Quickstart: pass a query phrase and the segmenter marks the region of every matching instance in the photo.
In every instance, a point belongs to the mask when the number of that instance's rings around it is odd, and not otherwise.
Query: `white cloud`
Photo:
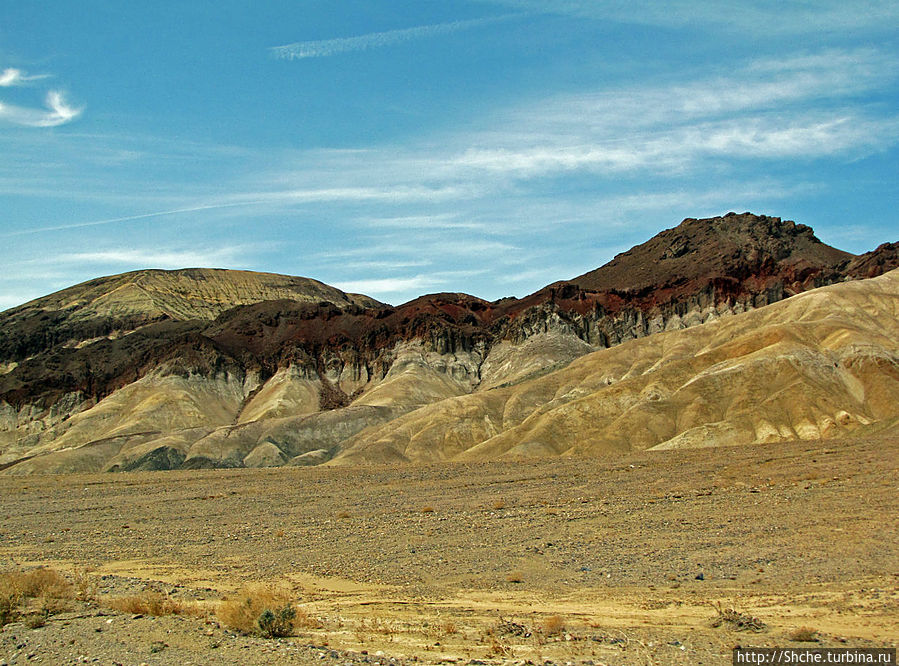
[[[894,58],[872,49],[787,53],[781,59],[756,59],[726,74],[713,72],[690,80],[683,77],[654,86],[634,85],[575,95],[564,95],[512,109],[482,121],[480,129],[443,136],[418,145],[348,150],[320,150],[289,153],[281,167],[257,173],[252,182],[236,183],[230,193],[219,193],[196,203],[127,216],[54,225],[12,232],[6,236],[124,223],[130,221],[219,210],[249,208],[270,212],[311,205],[364,205],[375,214],[342,216],[360,226],[381,230],[455,231],[477,237],[496,235],[502,228],[485,221],[500,200],[509,209],[541,179],[577,172],[595,178],[641,175],[664,177],[752,160],[855,158],[894,144],[899,140],[899,114],[861,105],[856,94],[889,86],[898,67]],[[445,254],[455,251],[442,237],[433,246]],[[535,216],[524,206],[516,225]],[[511,248],[493,245],[482,251],[508,252]],[[563,219],[546,212],[539,219]]]
[[[893,0],[814,0],[747,0],[737,3],[726,3],[719,0],[669,0],[665,2],[653,0],[512,0],[481,0],[492,5],[500,5],[534,13],[553,13],[594,20],[679,28],[697,26],[705,32],[712,25],[715,29],[743,33],[748,32],[767,36],[782,34],[811,34],[829,31],[837,31],[844,34],[852,30],[894,28],[899,20],[899,5]]]
[[[653,86],[628,84],[514,106],[490,117],[480,116],[475,128],[434,135],[415,143],[333,150],[280,151],[274,155],[240,155],[247,175],[194,191],[174,179],[160,187],[155,209],[146,201],[127,205],[138,214],[51,225],[4,235],[45,232],[170,217],[206,225],[230,212],[245,216],[248,229],[258,220],[277,220],[277,229],[304,235],[312,225],[333,225],[333,242],[308,240],[296,271],[390,302],[407,300],[426,291],[467,290],[472,273],[440,274],[439,268],[484,269],[491,275],[487,296],[498,297],[508,288],[521,295],[557,278],[584,272],[600,264],[605,252],[593,248],[589,259],[574,259],[566,272],[536,270],[534,266],[560,266],[559,256],[581,253],[577,240],[605,232],[630,242],[644,240],[663,222],[743,210],[777,214],[785,198],[806,195],[817,187],[809,163],[853,159],[899,142],[899,114],[888,105],[875,102],[895,89],[896,61],[874,49],[786,53],[781,59],[760,59],[723,71],[679,72]],[[180,249],[79,252],[61,258],[65,267],[79,266],[80,274],[152,266],[232,265],[239,255],[217,250]],[[169,157],[173,166],[222,161],[221,147],[194,145]],[[103,138],[70,144],[72,156],[84,145],[120,145]],[[9,178],[28,178],[45,188],[47,179],[8,168]],[[40,145],[56,145],[62,134],[48,133]],[[568,175],[565,194],[560,195],[555,178]],[[61,181],[71,191],[80,183]]]
[[[728,73],[652,86],[626,86],[599,92],[561,96],[509,112],[495,121],[495,128],[474,134],[468,140],[469,147],[450,157],[448,164],[458,169],[505,174],[518,179],[579,170],[609,174],[639,170],[662,172],[689,168],[709,158],[814,158],[856,152],[860,154],[896,143],[898,115],[863,106],[854,97],[859,93],[879,90],[896,79],[899,61],[870,48],[797,54],[777,60],[761,59]]]
[[[0,312],[19,305],[31,300],[39,297],[44,294],[33,291],[26,293],[27,292],[0,293]]]
[[[232,197],[236,199],[246,199],[246,204],[271,203],[300,204],[304,203],[349,201],[360,202],[372,201],[397,202],[452,199],[458,196],[459,188],[451,185],[429,187],[411,183],[399,183],[394,185],[381,187],[359,186],[320,188],[289,188],[277,190],[241,193]],[[235,201],[233,205],[239,205],[241,201]]]
[[[518,15],[506,15],[495,17],[456,21],[374,33],[351,37],[299,42],[270,48],[270,52],[277,58],[289,60],[331,56],[343,53],[372,49],[433,36],[451,33],[472,28],[480,27],[507,20]]]
[[[333,286],[346,292],[357,293],[362,293],[387,303],[399,303],[418,297],[424,293],[447,290],[460,283],[465,284],[473,276],[484,274],[485,270],[460,270],[437,272],[410,276],[388,277],[372,279],[352,280],[340,280],[333,282]]]
[[[433,262],[428,260],[416,260],[412,259],[406,260],[359,260],[355,259],[351,262],[335,260],[329,264],[332,266],[340,266],[345,272],[348,268],[353,271],[384,271],[413,268],[423,268],[432,265]]]
[[[459,220],[457,215],[452,213],[407,216],[397,217],[378,217],[357,218],[357,222],[366,227],[379,228],[388,228],[426,230],[486,230],[484,223]]]
[[[371,279],[338,282],[333,285],[342,291],[356,293],[363,293],[378,298],[375,294],[382,296],[396,294],[411,291],[418,291],[430,289],[440,282],[427,275],[415,275],[417,276],[406,277]]]
[[[55,262],[63,264],[86,265],[113,265],[131,266],[138,268],[155,268],[170,269],[194,267],[205,267],[221,265],[228,265],[233,267],[233,263],[240,253],[236,247],[183,250],[168,250],[124,248],[86,252],[64,253],[54,258]]]
[[[11,105],[0,103],[0,121],[4,121],[18,125],[32,127],[52,127],[68,123],[75,119],[82,113],[83,109],[74,107],[67,103],[62,93],[58,91],[49,91],[46,96],[45,101],[46,109],[38,109]]]
[[[595,177],[642,174],[665,177],[736,160],[778,160],[861,156],[899,141],[899,115],[861,105],[856,94],[889,87],[898,69],[896,58],[871,48],[801,52],[751,61],[726,73],[712,72],[691,80],[682,75],[654,86],[629,85],[593,92],[558,96],[508,110],[481,121],[481,127],[406,146],[286,152],[282,166],[258,172],[252,181],[236,182],[231,191],[189,200],[174,206],[126,216],[51,225],[12,232],[6,236],[124,223],[145,219],[248,207],[270,212],[311,205],[369,205],[375,214],[350,216],[358,225],[378,229],[442,229],[476,234],[495,233],[483,223],[483,205],[525,194],[530,182],[560,174],[581,173]],[[73,116],[74,111],[59,97],[53,97],[49,113],[36,112],[54,123]],[[206,153],[193,145],[189,158],[196,161]],[[25,190],[21,173],[15,172],[16,187]],[[474,201],[483,202],[480,207],[459,207]],[[4,106],[0,118],[12,113]]]
[[[7,68],[0,73],[0,87],[8,87],[24,85],[32,81],[48,78],[51,75],[26,75],[22,70],[15,68]]]

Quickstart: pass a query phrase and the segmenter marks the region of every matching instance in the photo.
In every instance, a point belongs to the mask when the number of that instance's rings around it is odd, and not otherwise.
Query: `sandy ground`
[[[0,478],[0,570],[20,570],[40,564],[71,574],[83,573],[98,586],[100,604],[75,604],[35,630],[15,621],[0,632],[0,663],[165,664],[376,663],[461,663],[726,664],[734,646],[895,646],[899,637],[899,442],[892,438],[849,442],[803,442],[734,448],[640,453],[612,463],[586,459],[400,467],[239,470]],[[290,585],[310,622],[294,637],[275,640],[241,636],[218,624],[214,612],[218,601],[253,581]],[[154,617],[110,611],[105,602],[149,587],[197,604],[199,615]],[[713,626],[720,610],[731,609],[765,623],[764,631],[742,631],[731,622]],[[797,627],[813,628],[818,642],[802,644],[789,639]]]

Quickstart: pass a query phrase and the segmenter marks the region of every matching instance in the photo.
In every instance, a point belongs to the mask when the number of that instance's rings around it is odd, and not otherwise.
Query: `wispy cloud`
[[[269,48],[270,52],[277,58],[289,60],[332,56],[349,52],[362,51],[429,37],[485,26],[520,16],[519,13],[501,16],[441,23],[367,34],[350,37],[298,42]]]
[[[74,107],[67,103],[61,91],[49,91],[46,96],[45,101],[46,109],[38,109],[11,105],[0,102],[0,121],[4,121],[18,125],[32,127],[52,127],[65,124],[72,121],[82,113],[83,109]]]
[[[486,226],[482,223],[458,219],[458,215],[451,213],[443,213],[443,214],[394,217],[369,217],[357,218],[357,222],[364,227],[386,229],[450,230],[484,230]]]
[[[853,151],[870,152],[896,142],[899,118],[871,118],[846,110],[835,116],[827,115],[786,116],[732,119],[672,128],[666,127],[628,137],[594,135],[589,143],[571,145],[551,142],[537,147],[482,149],[472,149],[454,158],[453,163],[461,168],[496,172],[523,178],[531,178],[552,173],[583,171],[606,173],[643,170],[656,172],[675,169],[680,170],[699,164],[704,158],[749,159],[794,158],[818,158]]]
[[[173,249],[169,250],[156,250],[121,248],[88,252],[66,253],[56,256],[53,261],[62,264],[113,266],[132,266],[138,268],[161,268],[166,269],[226,265],[233,266],[240,253],[237,248],[226,247],[224,248],[215,248],[184,250]]]
[[[768,59],[754,61],[729,73],[651,86],[628,86],[591,93],[561,96],[509,112],[496,127],[471,138],[472,147],[452,156],[450,163],[458,168],[504,173],[522,178],[579,170],[612,173],[637,170],[662,171],[688,168],[711,157],[728,159],[813,158],[855,152],[863,153],[896,143],[899,115],[863,106],[855,98],[857,94],[878,89],[898,78],[899,60],[869,48],[794,55],[775,61]]]
[[[483,274],[484,270],[470,270],[448,271],[405,276],[343,281],[335,281],[334,286],[346,292],[357,293],[363,293],[388,303],[400,303],[428,292],[450,289],[466,282],[476,275]]]
[[[654,86],[638,85],[556,97],[511,109],[481,122],[480,129],[452,134],[418,145],[286,153],[279,167],[259,170],[254,177],[225,186],[219,194],[186,196],[172,206],[123,216],[45,225],[0,234],[6,237],[128,223],[134,221],[251,208],[260,213],[314,206],[356,206],[343,220],[376,230],[430,230],[494,236],[498,230],[488,212],[498,200],[506,210],[544,179],[577,172],[594,177],[629,175],[663,177],[753,160],[817,159],[836,156],[857,157],[899,142],[899,114],[868,108],[858,102],[855,94],[888,85],[896,77],[897,61],[873,49],[787,53],[783,58],[754,60],[727,73],[704,73],[693,80],[681,78]],[[532,200],[516,219],[519,225],[534,217],[539,209]],[[179,159],[202,160],[203,148],[195,146]],[[435,247],[446,253],[450,247],[443,236]],[[624,208],[646,204],[644,196]],[[557,213],[550,216],[559,225],[565,218]],[[16,181],[21,192],[27,184]]]
[[[384,278],[356,280],[338,282],[334,286],[346,292],[364,293],[369,295],[378,294],[383,297],[385,295],[392,295],[403,292],[414,291],[419,291],[432,288],[438,284],[438,280],[426,275],[416,275],[408,277]]]
[[[234,204],[280,203],[297,204],[319,202],[340,202],[345,201],[368,202],[380,201],[387,202],[430,201],[451,199],[460,195],[460,188],[449,184],[433,187],[411,183],[404,183],[383,187],[361,186],[310,188],[301,187],[267,191],[247,192],[234,195],[235,199],[247,199],[247,201],[235,201]]]
[[[738,210],[790,215],[781,205],[820,190],[820,171],[899,143],[899,114],[889,103],[899,71],[895,57],[873,48],[792,52],[712,69],[680,70],[650,83],[625,83],[518,103],[471,120],[472,126],[391,145],[358,146],[353,149],[284,150],[224,157],[218,146],[191,145],[184,149],[127,143],[129,150],[166,153],[165,163],[153,162],[152,174],[167,173],[149,193],[142,187],[146,157],[102,171],[103,177],[83,179],[75,165],[88,164],[87,151],[126,145],[116,138],[92,137],[74,141],[69,133],[9,132],[13,139],[0,138],[0,151],[11,157],[0,171],[0,192],[52,187],[99,197],[140,193],[145,199],[107,201],[129,215],[98,218],[74,216],[75,206],[41,225],[0,233],[0,237],[23,236],[16,243],[38,249],[44,239],[30,235],[153,220],[159,228],[195,231],[198,237],[214,225],[245,239],[304,239],[292,263],[277,270],[309,275],[395,303],[429,290],[465,289],[469,275],[435,275],[442,268],[492,270],[485,296],[497,297],[514,287],[519,296],[557,277],[569,277],[598,266],[612,250],[600,245],[585,251],[582,240],[606,233],[629,245],[646,239],[662,223]],[[126,252],[80,246],[57,263],[79,277],[100,271],[97,267],[179,266],[215,263],[232,267],[240,256],[185,248]],[[41,148],[30,164],[10,151],[24,135]],[[541,266],[567,266],[567,276],[538,271]],[[332,235],[307,233],[316,225],[329,225]],[[221,164],[239,164],[239,168],[214,170]],[[65,235],[77,243],[83,234]]]
[[[723,3],[718,0],[672,0],[662,3],[652,0],[630,0],[626,2],[611,0],[481,0],[491,5],[500,5],[527,12],[560,14],[596,20],[679,28],[687,26],[712,25],[727,31],[762,33],[766,36],[778,34],[806,34],[867,28],[871,29],[894,28],[899,17],[899,6],[892,0],[857,0],[849,4],[843,0],[807,0],[749,1],[738,3]]]
[[[48,78],[51,76],[46,74],[32,75],[28,75],[20,69],[14,68],[7,68],[0,73],[0,87],[8,87],[24,85],[32,81]]]

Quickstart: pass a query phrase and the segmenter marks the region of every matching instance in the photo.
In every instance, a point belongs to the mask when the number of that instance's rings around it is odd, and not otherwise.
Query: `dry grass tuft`
[[[795,628],[789,632],[788,636],[789,640],[797,642],[817,642],[818,638],[818,632],[814,628],[805,626]]]
[[[0,593],[0,627],[4,626],[16,620],[18,615],[19,598],[3,589]]]
[[[506,577],[507,582],[514,583],[523,583],[523,573],[515,571],[509,573]]]
[[[351,517],[351,515],[348,511],[344,510],[337,512],[336,517],[339,519],[347,519]]]
[[[493,639],[490,646],[490,655],[498,657],[511,657],[513,653],[511,647],[501,643],[495,639]]]
[[[363,632],[369,634],[379,634],[393,638],[398,633],[399,629],[397,623],[378,617],[370,619],[363,619],[358,626],[357,635]]]
[[[431,505],[427,505],[423,507],[422,506],[421,512],[424,513],[432,513],[435,511],[434,507],[430,506]]]
[[[496,510],[500,510],[506,508],[506,502],[502,499],[495,499],[491,504],[492,509]]]
[[[558,615],[554,615],[546,618],[543,623],[543,630],[546,636],[552,636],[561,633],[565,628],[565,619]]]
[[[316,622],[295,605],[293,594],[289,588],[269,585],[246,586],[233,598],[221,602],[216,613],[219,620],[227,626],[247,635],[258,635],[269,638],[291,636],[299,628],[317,626]]]
[[[23,572],[9,572],[0,574],[0,627],[16,620],[22,615],[23,608],[28,600],[33,599],[37,600],[37,608],[26,615],[26,621],[31,627],[43,626],[48,616],[69,609],[69,601],[76,597],[72,584],[64,577],[54,570],[43,567]]]
[[[15,590],[22,598],[36,598],[44,596],[60,599],[68,599],[73,597],[73,588],[70,582],[54,569],[38,568],[25,572],[15,572],[2,575],[2,587],[8,590]]]
[[[72,576],[75,594],[75,598],[80,601],[88,603],[95,603],[98,598],[98,587],[95,579],[90,576],[87,570],[78,568]]]
[[[109,607],[123,612],[142,615],[158,616],[177,615],[198,615],[203,613],[198,605],[186,603],[172,598],[168,595],[154,590],[146,590],[139,594],[111,599],[106,603]]]

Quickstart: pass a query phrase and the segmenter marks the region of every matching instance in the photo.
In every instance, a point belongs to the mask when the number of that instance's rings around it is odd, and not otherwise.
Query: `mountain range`
[[[306,278],[218,269],[145,270],[92,280],[0,313],[0,469],[6,474],[469,460],[516,456],[615,455],[635,449],[710,446],[865,434],[899,428],[899,275],[899,243],[887,243],[856,256],[821,243],[808,226],[763,215],[730,213],[710,219],[687,219],[589,273],[549,285],[527,297],[487,301],[461,293],[430,294],[395,307]]]

